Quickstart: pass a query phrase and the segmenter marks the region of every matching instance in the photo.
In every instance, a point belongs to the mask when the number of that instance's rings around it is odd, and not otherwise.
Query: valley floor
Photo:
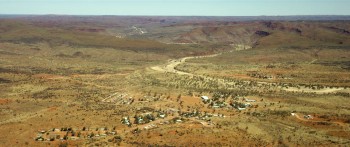
[[[148,145],[173,146],[228,146],[233,145],[246,146],[250,145],[275,146],[285,145],[290,146],[298,145],[303,146],[317,145],[326,146],[348,145],[350,141],[349,127],[350,111],[347,102],[348,96],[335,95],[339,91],[345,91],[341,87],[329,89],[316,89],[306,88],[302,90],[296,87],[283,88],[275,83],[219,78],[208,75],[199,75],[179,70],[177,67],[192,59],[217,57],[220,53],[215,55],[188,57],[172,60],[163,65],[147,67],[129,74],[77,74],[69,76],[49,75],[40,74],[31,76],[29,80],[12,86],[6,91],[8,99],[3,97],[0,105],[2,116],[0,123],[2,132],[10,132],[9,134],[0,136],[0,144],[5,145],[32,146],[63,145],[67,144],[72,145],[94,146],[101,145],[141,146]],[[57,99],[47,98],[35,98],[39,95],[57,95]],[[69,85],[67,91],[63,92],[57,91],[64,85]],[[200,98],[205,94],[211,99],[207,102]],[[116,81],[119,85],[112,84],[108,81]],[[14,93],[20,85],[22,92],[18,91]]]

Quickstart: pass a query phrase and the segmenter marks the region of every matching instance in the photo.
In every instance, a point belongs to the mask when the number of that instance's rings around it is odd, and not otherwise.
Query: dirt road
[[[343,127],[346,127],[346,124],[342,122],[336,121],[322,121],[318,120],[308,119],[305,118],[300,116],[299,114],[295,113],[294,113],[293,117],[294,116],[299,120],[306,122],[319,123],[329,123],[336,124]]]
[[[162,66],[155,66],[150,68],[152,69],[161,72],[166,72],[175,73],[181,75],[185,75],[194,76],[194,74],[177,70],[176,67],[177,66],[186,62],[186,60],[190,59],[199,58],[214,57],[220,55],[221,53],[217,54],[201,56],[193,56],[181,58],[179,59],[171,60],[166,64],[168,65]],[[195,75],[198,76],[200,75]]]
[[[186,60],[190,59],[201,58],[214,57],[219,55],[223,53],[219,53],[217,54],[201,56],[193,56],[181,58],[180,59],[170,60],[166,65],[158,66],[154,66],[150,68],[153,69],[153,70],[161,72],[166,72],[175,73],[181,75],[196,76],[201,77],[207,79],[215,79],[213,78],[201,75],[195,75],[195,74],[177,70],[176,68],[177,66],[186,62]],[[299,92],[314,93],[318,94],[333,93],[337,92],[342,91],[346,88],[342,87],[326,88],[321,89],[303,88],[292,87],[288,87],[290,88],[280,88],[283,90],[293,92]],[[227,84],[234,84],[225,82],[223,79],[216,79],[220,82],[219,83],[224,85]],[[277,83],[260,82],[256,82],[259,84],[265,84],[270,85],[275,84]]]
[[[297,92],[306,92],[320,94],[328,93],[332,93],[340,91],[346,89],[342,87],[330,88],[315,89],[309,88],[302,88],[290,87],[288,88],[284,88],[282,89],[286,91]]]

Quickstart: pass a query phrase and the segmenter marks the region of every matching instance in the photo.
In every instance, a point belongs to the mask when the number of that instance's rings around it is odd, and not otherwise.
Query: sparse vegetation
[[[349,87],[349,51],[350,39],[348,34],[350,23],[346,21],[251,21],[233,22],[229,17],[222,22],[210,17],[198,20],[186,18],[93,16],[89,17],[61,16],[34,16],[29,18],[0,18],[0,132],[10,132],[0,136],[0,146],[233,146],[315,146],[346,146],[349,142],[350,111],[348,101],[350,96]]]

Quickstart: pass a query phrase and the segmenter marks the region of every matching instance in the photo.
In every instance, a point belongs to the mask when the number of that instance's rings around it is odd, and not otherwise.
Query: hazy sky
[[[350,0],[0,0],[0,14],[62,14],[85,15],[175,15],[179,16],[183,15],[212,16],[242,16],[277,15],[350,15]]]

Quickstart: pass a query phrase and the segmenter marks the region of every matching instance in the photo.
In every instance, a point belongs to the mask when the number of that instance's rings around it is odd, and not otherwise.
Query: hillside
[[[171,146],[347,146],[350,142],[350,106],[348,102],[350,95],[350,25],[349,16],[287,16],[227,17],[106,16],[12,15],[0,15],[0,133],[0,146]]]

